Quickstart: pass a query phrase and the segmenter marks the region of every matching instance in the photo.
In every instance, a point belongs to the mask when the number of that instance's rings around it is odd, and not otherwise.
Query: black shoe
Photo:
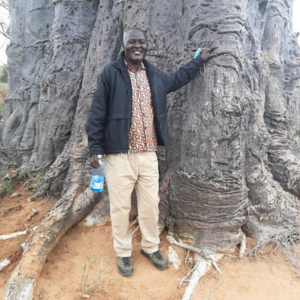
[[[162,270],[166,269],[168,267],[168,263],[165,257],[161,254],[159,250],[153,253],[147,254],[142,248],[141,250],[141,254],[150,260],[152,263],[157,269]]]
[[[133,271],[132,257],[117,257],[117,261],[118,269],[121,275],[128,277],[132,275]]]

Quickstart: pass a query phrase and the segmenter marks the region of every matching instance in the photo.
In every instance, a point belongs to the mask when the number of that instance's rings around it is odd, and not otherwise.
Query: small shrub
[[[30,196],[34,195],[37,192],[41,185],[43,181],[43,174],[42,172],[38,172],[38,173],[34,175],[30,174],[26,174],[25,172],[20,172],[22,173],[18,176],[24,180],[26,180],[25,184],[24,184],[30,192]]]
[[[2,99],[6,98],[7,95],[8,85],[7,83],[0,82],[0,98],[4,98]]]
[[[7,84],[3,83],[0,82],[0,120],[3,117],[5,108],[5,104],[4,99],[6,98],[7,92]]]
[[[0,175],[0,193],[8,193],[6,192],[12,193],[12,179],[10,170],[9,170],[5,169],[7,170],[1,172]]]
[[[6,82],[8,82],[8,74],[7,65],[2,65],[4,66],[0,67],[0,82],[8,83]]]
[[[180,233],[176,233],[173,235],[176,241],[179,242],[180,242],[181,238]]]
[[[4,99],[1,99],[0,97],[0,121],[1,119],[4,115],[5,109],[5,104]]]

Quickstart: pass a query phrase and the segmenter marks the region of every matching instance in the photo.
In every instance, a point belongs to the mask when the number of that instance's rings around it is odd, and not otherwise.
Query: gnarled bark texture
[[[27,172],[44,171],[44,181],[36,196],[51,193],[61,197],[54,209],[28,240],[22,261],[8,283],[6,299],[31,299],[33,288],[48,254],[66,230],[89,213],[94,206],[107,216],[107,193],[97,197],[88,190],[90,174],[86,128],[88,112],[96,85],[96,77],[106,63],[116,59],[122,47],[122,35],[125,28],[138,26],[146,30],[149,42],[148,59],[165,72],[173,72],[191,58],[201,42],[214,38],[218,56],[207,63],[204,73],[200,74],[188,85],[168,97],[168,113],[170,145],[168,150],[160,149],[160,227],[166,226],[194,246],[211,251],[224,251],[241,242],[244,232],[256,236],[264,230],[281,226],[300,226],[300,158],[299,150],[300,138],[299,125],[300,49],[292,34],[292,0],[153,0],[149,1],[115,0],[27,0],[11,0],[11,43],[8,48],[9,87],[5,115],[0,124],[1,147],[0,152],[0,166],[11,166]]]

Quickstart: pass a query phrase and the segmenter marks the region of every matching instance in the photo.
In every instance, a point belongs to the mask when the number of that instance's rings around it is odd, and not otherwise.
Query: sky
[[[296,0],[294,1],[293,12],[293,32],[300,32],[300,0]],[[298,42],[300,45],[300,37],[298,37]]]
[[[7,60],[5,50],[9,42],[9,40],[8,39],[4,37],[0,34],[0,66],[3,66],[1,65],[6,64]],[[9,13],[4,9],[0,7],[0,21],[3,20],[7,23],[9,23]]]
[[[300,0],[294,0],[293,19],[293,31],[296,32],[300,32]],[[0,35],[0,66],[4,64],[6,64],[7,60],[5,50],[9,42],[9,40]],[[9,22],[9,16],[7,12],[3,9],[0,6],[0,19],[4,19],[5,21]],[[300,37],[299,35],[298,39],[299,45],[300,43]]]

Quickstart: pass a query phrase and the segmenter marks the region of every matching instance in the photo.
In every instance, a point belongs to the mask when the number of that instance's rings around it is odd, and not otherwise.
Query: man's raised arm
[[[173,74],[167,75],[167,87],[168,85],[167,93],[173,92],[182,87],[191,81],[196,75],[199,70],[205,62],[218,55],[210,53],[218,47],[215,47],[211,48],[213,41],[209,41],[204,44],[204,45],[201,51],[201,54],[189,62],[184,66],[182,67]]]

